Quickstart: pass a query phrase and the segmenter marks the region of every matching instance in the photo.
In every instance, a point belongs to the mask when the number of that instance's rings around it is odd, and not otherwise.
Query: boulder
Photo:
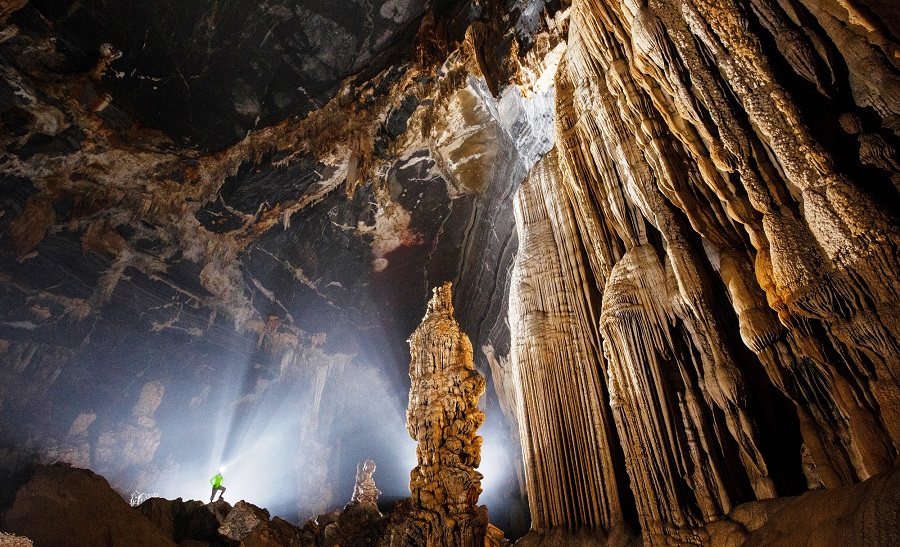
[[[186,541],[203,543],[204,545],[221,546],[235,545],[235,541],[219,533],[219,527],[231,511],[231,506],[224,501],[208,504],[194,500],[185,502],[180,498],[173,500],[169,500],[161,498],[152,498],[139,505],[138,510],[157,526],[161,531],[180,545],[184,545]]]
[[[900,468],[874,477],[858,484],[840,488],[806,492],[770,515],[766,521],[748,535],[743,547],[775,547],[780,546],[803,547],[827,547],[836,546],[875,547],[900,545]]]
[[[252,530],[249,534],[245,536],[241,543],[241,547],[298,547],[302,545],[310,545],[301,541],[301,534],[298,528],[278,517],[274,517],[270,522],[261,523]]]
[[[0,526],[3,530],[30,538],[36,546],[57,547],[99,545],[114,547],[159,547],[174,546],[175,542],[139,512],[135,510],[113,490],[104,478],[88,470],[75,468],[62,464],[33,466],[27,470],[22,485],[16,490],[12,504],[1,513]]]
[[[234,540],[240,541],[250,534],[254,529],[262,524],[264,525],[269,523],[269,512],[245,501],[239,501],[234,507],[224,520],[219,528],[219,533]]]

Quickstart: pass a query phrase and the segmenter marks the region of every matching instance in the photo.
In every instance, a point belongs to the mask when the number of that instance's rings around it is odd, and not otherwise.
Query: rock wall
[[[704,524],[720,519],[739,503],[854,483],[898,465],[898,340],[898,178],[897,37],[890,34],[892,9],[823,2],[737,2],[705,0],[679,2],[575,0],[567,6],[565,56],[556,74],[557,151],[545,157],[518,195],[520,244],[510,315],[513,366],[527,379],[532,369],[547,370],[563,355],[578,356],[573,370],[556,369],[549,384],[519,384],[519,412],[534,527],[578,528],[588,511],[633,512],[646,544],[709,542]],[[546,447],[528,438],[567,438],[572,430],[592,427],[597,458],[612,458],[604,483],[617,490],[605,499],[583,495],[567,506],[558,481],[552,495],[538,494],[546,474],[579,475],[581,462],[557,450],[542,462]],[[570,384],[588,388],[569,400],[575,424],[536,421],[534,402]],[[612,410],[615,433],[601,426],[593,397]],[[628,481],[610,481],[617,463],[627,468]],[[559,299],[571,300],[575,294],[585,303],[560,311]],[[563,516],[549,518],[542,504],[550,499]],[[602,381],[575,381],[583,374],[599,374]],[[606,447],[611,437],[621,444],[622,454]],[[614,521],[599,520],[602,530],[615,531]]]

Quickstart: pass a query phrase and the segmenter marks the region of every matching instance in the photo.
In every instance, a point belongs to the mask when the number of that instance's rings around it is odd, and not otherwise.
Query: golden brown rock
[[[616,432],[597,427],[598,436],[621,444],[625,464],[645,544],[699,543],[702,527],[743,501],[789,495],[806,488],[836,487],[856,482],[897,465],[899,385],[896,380],[898,327],[896,271],[899,240],[894,197],[878,203],[866,169],[879,169],[878,190],[890,196],[899,177],[895,150],[898,84],[892,68],[897,43],[873,13],[843,3],[692,0],[677,4],[653,0],[573,0],[564,57],[556,73],[557,161],[541,161],[529,180],[519,193],[519,256],[509,305],[514,363],[553,363],[557,355],[583,355],[581,337],[604,353],[536,385],[528,374],[519,382],[520,430],[527,467],[534,528],[549,538],[544,502],[560,511],[550,529],[578,521],[597,502],[590,496],[572,496],[570,505],[555,501],[566,489],[568,470],[551,482],[540,478],[572,465],[559,450],[546,459],[546,439],[569,438],[574,416],[589,415],[591,395],[612,406]],[[549,393],[566,392],[559,384],[593,365],[601,368],[606,380],[567,398],[566,421],[550,425],[524,417]],[[858,148],[857,157],[849,159],[826,127],[845,131]],[[563,323],[553,301],[571,301],[573,293],[586,295],[584,307],[570,307]],[[724,524],[716,526],[716,538],[739,545],[744,534]],[[803,93],[832,116],[826,124],[816,122]],[[604,507],[614,509],[625,484],[610,482],[613,491]],[[835,68],[835,53],[848,59],[847,81]],[[853,107],[839,101],[849,83]],[[563,257],[550,269],[548,257]]]
[[[600,538],[612,534],[619,541],[624,539],[625,531],[619,500],[611,444],[616,442],[606,404],[607,390],[599,369],[590,365],[600,358],[595,332],[590,322],[582,321],[591,314],[590,304],[578,290],[586,273],[577,248],[572,246],[575,226],[573,212],[566,202],[555,197],[558,189],[556,154],[552,151],[536,167],[516,195],[516,219],[520,242],[511,285],[510,321],[513,344],[511,355],[515,383],[518,387],[518,419],[523,447],[533,530],[542,533],[552,528],[593,530]]]
[[[410,488],[412,495],[409,514],[403,524],[390,529],[385,541],[392,546],[416,545],[425,546],[484,546],[487,529],[487,507],[477,506],[482,476],[475,468],[479,466],[482,438],[475,433],[484,420],[484,413],[477,408],[478,399],[485,390],[485,380],[474,368],[471,342],[461,330],[453,316],[451,284],[447,283],[435,289],[422,322],[409,339],[411,356],[410,373],[411,384],[407,414],[407,429],[418,444],[416,451],[418,465],[411,471]]]

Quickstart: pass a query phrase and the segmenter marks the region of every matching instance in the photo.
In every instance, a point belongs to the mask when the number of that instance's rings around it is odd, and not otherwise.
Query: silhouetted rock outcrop
[[[26,471],[27,477],[17,490],[11,506],[5,509],[0,517],[0,529],[31,538],[37,547],[81,547],[89,545],[105,545],[113,547],[156,547],[174,546],[175,542],[140,513],[131,507],[112,489],[104,478],[90,471],[58,464],[47,466],[34,466]]]
[[[187,540],[205,542],[212,546],[219,546],[224,547],[236,544],[234,540],[219,532],[220,526],[233,509],[227,502],[219,501],[208,504],[194,500],[185,502],[180,498],[172,501],[162,498],[155,497],[147,500],[138,506],[137,510],[145,516],[167,536],[172,538],[177,544]]]

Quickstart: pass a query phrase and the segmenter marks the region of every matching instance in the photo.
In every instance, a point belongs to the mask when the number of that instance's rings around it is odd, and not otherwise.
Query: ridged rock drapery
[[[554,192],[558,190],[556,154],[552,151],[533,170],[516,195],[515,210],[519,243],[510,289],[510,325],[513,342],[511,354],[515,384],[518,388],[518,419],[523,447],[533,530],[539,533],[558,527],[579,531],[596,541],[610,534],[613,542],[622,542],[625,533],[612,454],[616,441],[606,401],[608,397],[601,371],[595,364],[600,358],[595,323],[588,320],[594,313],[588,295],[584,293],[586,271],[576,237],[573,210],[567,202]]]
[[[483,546],[487,529],[487,507],[477,505],[483,476],[474,469],[480,465],[482,438],[475,433],[484,420],[484,413],[477,408],[478,399],[484,392],[485,380],[474,368],[471,342],[461,330],[453,316],[451,286],[449,282],[436,288],[422,322],[409,339],[411,355],[410,374],[411,384],[407,417],[407,430],[418,443],[416,451],[418,465],[410,472],[411,512],[404,525],[392,531],[390,545],[445,546]]]
[[[705,0],[679,2],[576,0],[569,5],[566,52],[556,75],[557,149],[536,167],[519,195],[519,250],[510,301],[514,364],[552,363],[560,351],[541,344],[559,338],[570,354],[586,335],[597,350],[569,373],[543,368],[548,383],[536,386],[527,375],[519,385],[520,412],[528,417],[530,402],[574,387],[582,398],[598,397],[612,408],[616,432],[598,430],[598,438],[619,439],[623,453],[604,450],[590,457],[607,457],[626,466],[633,506],[624,480],[612,484],[620,493],[604,511],[635,512],[646,545],[701,543],[710,539],[704,527],[744,502],[855,483],[897,465],[900,389],[897,381],[899,232],[896,183],[900,178],[895,148],[900,117],[897,42],[877,16],[888,8],[858,9],[847,3]],[[535,528],[570,528],[597,500],[577,496],[550,520],[540,515],[547,500],[565,499],[565,484],[553,483],[551,494],[534,501],[544,475],[567,463],[564,458],[541,459],[545,447],[532,439],[567,436],[572,423],[520,420]],[[568,275],[582,280],[574,291],[561,282],[535,281],[547,257],[569,257]],[[561,335],[555,301],[583,294],[585,304],[571,309],[570,324],[584,326]],[[585,383],[577,377],[599,369],[606,382]],[[536,193],[528,187],[536,180],[559,180]],[[546,221],[536,222],[535,211],[549,210]],[[544,231],[569,237],[538,237]],[[543,240],[540,254],[531,246]]]

